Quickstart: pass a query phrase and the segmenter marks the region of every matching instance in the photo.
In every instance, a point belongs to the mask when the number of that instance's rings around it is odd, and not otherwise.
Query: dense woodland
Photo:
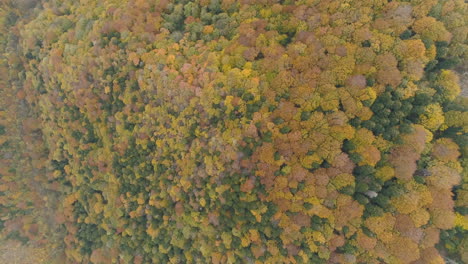
[[[308,263],[392,263],[435,264],[447,262],[468,263],[468,99],[460,96],[459,78],[453,69],[468,58],[468,5],[462,0],[420,0],[402,1],[380,0],[102,0],[0,0],[0,239],[40,245],[51,251],[43,263]]]

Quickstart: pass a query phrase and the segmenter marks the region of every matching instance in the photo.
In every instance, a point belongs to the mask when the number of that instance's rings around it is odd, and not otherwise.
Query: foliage
[[[28,1],[1,1],[2,89],[0,139],[5,165],[0,183],[1,235],[23,239],[42,239],[48,225],[34,226],[34,219],[40,219],[41,190],[33,188],[38,184],[56,192],[62,202],[54,208],[65,248],[64,253],[69,263],[436,263],[443,261],[435,246],[441,237],[450,254],[464,253],[466,227],[460,219],[466,216],[466,117],[466,104],[459,98],[458,77],[450,68],[468,57],[466,42],[466,3],[460,0],[408,1],[261,1],[205,0],[145,1],[141,0],[83,1],[43,1],[23,11]],[[12,116],[22,103],[32,109],[28,116]],[[33,166],[38,177],[23,173],[22,166]],[[25,142],[22,153],[8,154],[17,148],[21,137]],[[22,156],[29,157],[30,164],[20,162]]]

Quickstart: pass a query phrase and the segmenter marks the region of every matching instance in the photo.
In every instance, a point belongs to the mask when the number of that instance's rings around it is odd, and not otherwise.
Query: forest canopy
[[[0,0],[0,240],[14,240],[50,248],[49,261],[60,263],[248,263],[443,263],[447,260],[468,264],[468,144],[468,99],[459,95],[461,90],[456,67],[468,59],[468,5],[462,0],[413,0],[409,1],[373,0],[192,0],[82,0]]]

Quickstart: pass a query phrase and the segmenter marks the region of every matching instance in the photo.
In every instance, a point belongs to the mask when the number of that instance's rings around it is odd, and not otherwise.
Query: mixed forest
[[[468,263],[468,98],[460,96],[459,78],[455,69],[468,59],[468,4],[461,0],[193,0],[0,0],[0,241],[16,240],[48,249],[41,263],[314,263],[419,264]]]

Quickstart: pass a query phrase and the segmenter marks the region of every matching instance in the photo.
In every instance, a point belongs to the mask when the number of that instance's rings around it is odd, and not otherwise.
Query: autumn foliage
[[[281,1],[185,0],[165,1],[122,0],[110,1],[5,1],[0,1],[1,47],[0,154],[0,236],[48,243],[47,231],[56,225],[67,263],[444,263],[437,247],[446,247],[451,257],[466,261],[466,222],[468,195],[466,164],[467,101],[458,97],[460,89],[454,67],[468,57],[467,34],[467,5],[463,0],[399,1]],[[41,211],[54,212],[48,221],[36,222],[47,216]],[[14,116],[22,104],[28,112]]]

